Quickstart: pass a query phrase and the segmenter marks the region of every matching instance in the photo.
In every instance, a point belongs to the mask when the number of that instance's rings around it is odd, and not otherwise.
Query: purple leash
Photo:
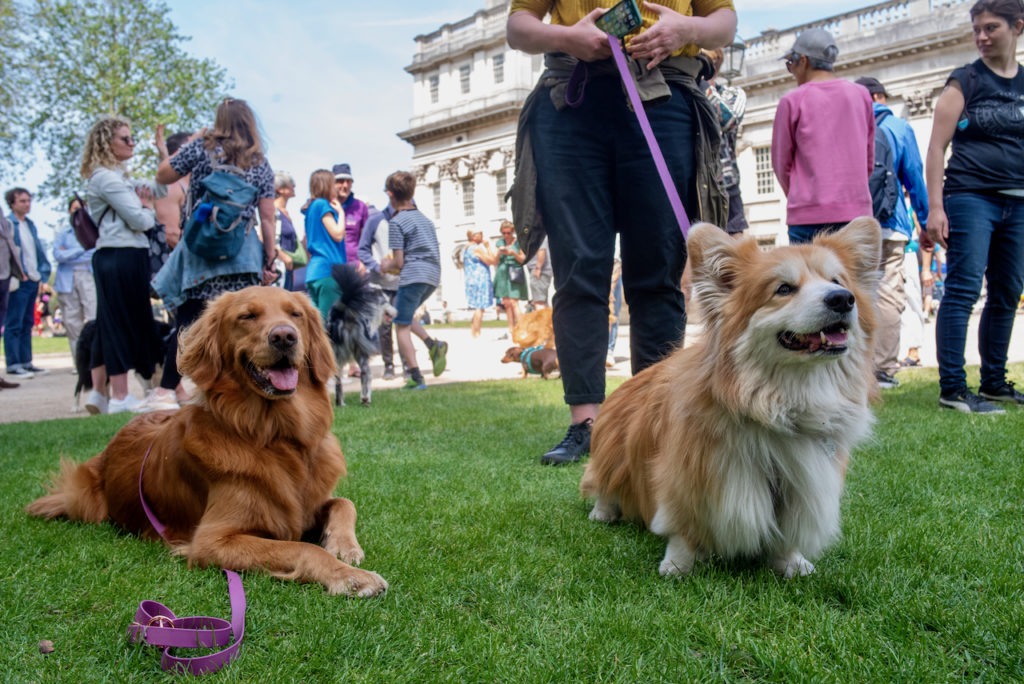
[[[128,632],[129,641],[133,643],[140,639],[149,645],[164,648],[161,664],[163,670],[198,675],[217,671],[236,656],[243,640],[246,605],[245,595],[239,575],[232,571],[223,569],[227,578],[232,621],[202,616],[178,618],[170,609],[158,602],[149,600],[142,601]],[[150,444],[140,467],[139,484],[139,497],[146,515],[154,529],[166,540],[165,528],[149,507],[143,494],[142,475],[152,447]],[[187,658],[176,657],[170,653],[170,648],[214,648],[228,646],[210,655]]]
[[[685,241],[691,225],[670,174],[658,143],[651,128],[635,84],[629,70],[626,59],[618,40],[612,34],[607,34],[614,60],[651,153],[663,186],[666,193]]]

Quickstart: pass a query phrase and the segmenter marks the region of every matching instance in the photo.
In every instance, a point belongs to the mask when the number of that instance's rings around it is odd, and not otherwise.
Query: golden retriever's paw
[[[324,549],[333,556],[350,565],[360,565],[365,558],[365,554],[359,545],[354,539],[346,540],[340,536],[325,534],[322,545]]]
[[[669,539],[664,558],[659,566],[659,574],[663,576],[684,575],[691,573],[697,555],[691,550],[683,537],[674,534]]]
[[[388,584],[378,573],[354,568],[348,568],[340,579],[327,585],[327,589],[331,595],[341,594],[354,597],[367,598],[378,596],[388,590]]]
[[[772,560],[771,565],[775,571],[786,579],[791,579],[798,576],[806,576],[815,572],[815,566],[809,561],[797,550],[787,555],[780,556]]]

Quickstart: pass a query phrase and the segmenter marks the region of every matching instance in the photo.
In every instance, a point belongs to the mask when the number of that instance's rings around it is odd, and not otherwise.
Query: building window
[[[474,192],[475,188],[473,179],[464,179],[461,184],[464,215],[466,217],[470,217],[474,216]]]
[[[441,192],[440,183],[431,184],[433,209],[433,215],[435,222],[440,220],[441,206]]]
[[[459,68],[460,88],[462,94],[468,94],[470,91],[470,83],[471,65],[464,65]]]
[[[501,84],[504,80],[504,53],[500,54],[497,54],[492,57],[493,72],[495,84]]]
[[[439,75],[434,74],[429,77],[429,92],[431,104],[437,104],[439,100]]]
[[[771,148],[767,146],[755,148],[756,172],[756,189],[758,195],[765,195],[774,193],[775,189],[775,185],[774,174],[771,161]]]
[[[507,191],[507,170],[499,170],[495,174],[497,201],[499,209],[504,208],[505,204],[505,195]]]

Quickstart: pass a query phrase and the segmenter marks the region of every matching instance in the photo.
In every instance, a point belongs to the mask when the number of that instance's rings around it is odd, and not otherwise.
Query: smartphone
[[[635,0],[622,0],[596,20],[595,24],[599,29],[620,39],[637,29],[642,25],[640,12]]]

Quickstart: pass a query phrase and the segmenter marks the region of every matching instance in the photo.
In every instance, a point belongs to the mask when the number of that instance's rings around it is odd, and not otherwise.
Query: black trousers
[[[150,301],[150,264],[147,248],[99,248],[93,255],[93,268],[97,297],[97,334],[93,342],[91,367],[105,365],[108,376],[119,375],[134,369],[146,378],[152,376],[159,351],[159,342]]]
[[[575,405],[603,402],[605,395],[605,362],[609,331],[609,293],[616,232],[620,235],[623,288],[630,312],[630,339],[633,374],[664,358],[681,343],[686,324],[684,298],[679,286],[686,256],[685,243],[635,115],[628,109],[619,78],[611,75],[589,80],[581,107],[556,110],[547,93],[542,93],[530,124],[534,157],[538,172],[538,203],[547,230],[556,291],[553,300],[553,319],[557,350],[566,404]],[[695,216],[694,167],[695,115],[687,93],[674,85],[670,101],[646,110],[674,182],[689,216]]]

